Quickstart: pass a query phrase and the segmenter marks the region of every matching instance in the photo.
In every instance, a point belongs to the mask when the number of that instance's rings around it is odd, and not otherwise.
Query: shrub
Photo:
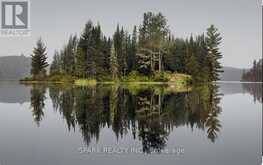
[[[171,74],[172,73],[166,72],[155,72],[152,79],[154,80],[152,81],[162,82],[166,82],[170,80]]]
[[[79,79],[75,81],[74,84],[78,86],[95,86],[97,83],[98,82],[94,79]]]

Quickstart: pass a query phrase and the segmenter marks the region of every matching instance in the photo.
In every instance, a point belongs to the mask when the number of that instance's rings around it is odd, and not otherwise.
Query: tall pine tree
[[[81,78],[85,78],[86,74],[86,60],[85,62],[86,58],[85,53],[79,46],[77,49],[76,57],[75,70],[75,75]]]
[[[60,56],[58,52],[59,51],[55,51],[55,53],[53,57],[53,60],[50,67],[50,72],[51,76],[53,74],[59,74],[61,70],[60,64],[61,60],[60,62]]]
[[[207,44],[208,58],[207,56],[209,63],[208,62],[209,76],[209,81],[215,81],[219,80],[219,76],[220,72],[223,72],[221,64],[219,61],[222,57],[222,55],[220,51],[219,50],[219,46],[221,42],[222,38],[221,38],[217,28],[213,25],[211,25],[207,30],[207,35],[206,40]]]
[[[119,74],[118,67],[119,69],[118,62],[116,52],[114,47],[113,45],[111,49],[110,64],[110,69],[112,77],[113,80],[117,80],[118,78],[118,72]]]
[[[41,39],[41,38],[37,41],[36,46],[33,50],[33,54],[31,55],[32,59],[31,66],[31,73],[34,79],[43,78],[46,76],[46,69],[48,65],[47,60],[47,58],[46,47]]]

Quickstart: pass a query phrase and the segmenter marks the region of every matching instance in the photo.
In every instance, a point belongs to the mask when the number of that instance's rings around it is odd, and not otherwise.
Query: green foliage
[[[260,82],[263,82],[262,75],[262,59],[261,59],[258,61],[254,60],[252,68],[247,71],[244,71],[242,77],[242,81]]]
[[[144,14],[143,23],[140,27],[139,32],[139,36],[138,51],[136,55],[137,57],[138,67],[138,71],[143,74],[148,75],[149,75],[153,74],[158,65],[159,72],[160,71],[162,71],[163,59],[163,54],[164,44],[167,38],[169,31],[167,24],[167,20],[166,19],[161,13],[155,14],[151,12],[149,12]]]
[[[60,62],[61,62],[59,53],[56,51],[53,57],[53,61],[50,67],[50,72],[51,76],[53,74],[59,74],[61,71],[61,67]]]
[[[134,71],[130,72],[127,76],[123,77],[122,76],[122,81],[127,82],[150,82],[151,80],[152,79],[148,76],[143,75],[137,72],[137,71]]]
[[[76,54],[78,41],[77,36],[70,36],[68,43],[64,47],[62,51],[61,49],[60,59],[61,57],[61,65],[62,73],[68,74],[70,75],[74,75],[75,67],[75,56]]]
[[[218,49],[222,39],[216,27],[212,25],[207,29],[207,33],[190,37],[186,39],[175,38],[170,32],[168,27],[167,20],[161,13],[156,13],[148,12],[144,14],[142,24],[134,27],[132,34],[129,34],[122,26],[118,25],[112,37],[107,38],[103,33],[99,24],[95,25],[89,20],[86,24],[83,31],[79,37],[75,36],[71,36],[63,49],[55,53],[50,70],[50,75],[68,75],[81,79],[94,79],[97,81],[110,81],[114,82],[123,81],[142,81],[147,82],[151,81],[160,82],[164,82],[171,81],[171,77],[180,73],[192,75],[191,83],[199,83],[210,82],[218,80],[222,68],[219,60],[223,57]],[[46,60],[45,47],[40,40],[35,49],[34,48],[35,59],[32,60],[32,73],[34,79],[44,79],[45,75],[45,69],[47,65]],[[57,80],[58,76],[51,79]]]
[[[208,140],[214,143],[219,136],[222,128],[220,118],[221,109],[220,106],[220,96],[217,87],[213,85],[209,86],[204,85],[195,87],[178,90],[177,85],[138,85],[132,82],[131,84],[119,85],[100,85],[83,87],[77,87],[53,86],[49,88],[49,93],[55,110],[57,110],[64,120],[69,130],[73,129],[73,131],[78,128],[87,146],[93,140],[99,140],[102,129],[106,128],[114,133],[117,139],[122,137],[129,130],[132,134],[134,139],[142,143],[143,151],[147,153],[161,149],[166,145],[172,128],[177,128],[186,126],[193,130],[199,129],[206,133]],[[45,113],[44,109],[45,91],[34,87],[31,100],[32,112],[35,122],[39,125]]]
[[[39,39],[36,44],[36,46],[33,50],[33,54],[31,55],[32,59],[31,66],[31,73],[34,79],[40,79],[45,77],[46,75],[46,67],[48,66],[47,59],[46,48],[44,44],[41,39]]]
[[[34,118],[35,123],[36,121],[37,126],[40,126],[40,123],[42,119],[44,116],[44,112],[43,112],[45,104],[44,102],[46,98],[45,95],[46,90],[44,86],[33,86],[31,90],[31,102],[32,114]]]
[[[219,47],[218,47],[221,42],[222,38],[221,38],[217,28],[213,25],[211,25],[207,30],[207,36],[206,40],[208,55],[208,65],[209,73],[208,71],[210,81],[215,81],[219,80],[219,73],[222,72],[222,67],[219,61],[222,57],[222,56],[219,50]]]
[[[70,75],[64,74],[54,74],[50,75],[45,77],[46,78],[40,77],[42,78],[30,77],[26,77],[20,80],[20,82],[25,83],[47,83],[51,82],[56,83],[71,83],[75,81],[76,77]]]
[[[142,82],[155,83],[153,82],[159,83],[163,83],[167,82],[174,83],[172,82],[177,83],[187,85],[191,83],[191,76],[183,74],[175,74],[168,72],[156,72],[151,76],[146,76],[136,71],[132,71],[126,76],[122,78],[122,81],[127,82]]]
[[[113,45],[111,49],[110,64],[110,69],[112,77],[113,80],[117,80],[118,79],[119,69],[118,71],[119,67],[119,66],[118,64],[116,52],[114,47]]]
[[[171,73],[167,72],[160,72],[158,71],[154,73],[153,80],[159,82],[168,82],[170,77],[169,77]]]
[[[150,76],[153,72],[152,66],[150,65],[152,65],[151,60],[152,62],[151,57],[152,57],[151,54],[152,52],[149,50],[145,49],[141,49],[139,53],[136,54],[138,62],[138,69],[137,67],[138,72],[139,72],[145,75]]]
[[[136,58],[137,44],[138,46],[137,41],[137,28],[135,25],[133,30],[132,37],[132,38],[130,42],[132,43],[128,44],[128,51],[127,62],[127,66],[128,72],[131,72],[132,70],[136,70],[136,66],[137,60]]]
[[[192,55],[189,60],[187,64],[188,71],[191,76],[192,74],[193,82],[199,82],[202,80],[197,79],[201,77],[199,76],[200,72],[200,67],[195,56],[193,55]]]
[[[47,81],[62,83],[70,83],[74,82],[76,78],[73,76],[65,74],[57,74],[53,75],[50,75],[50,76],[46,78],[46,82]]]
[[[75,85],[80,86],[95,86],[97,83],[97,81],[93,79],[94,80],[90,79],[92,80],[84,79],[77,79],[74,83]]]
[[[169,53],[166,53],[164,56],[164,70],[168,70],[172,72],[185,73],[186,73],[186,44],[185,40],[181,39],[177,39],[175,40],[171,40],[169,41],[169,45],[168,49]]]
[[[123,28],[122,27],[120,31],[120,28],[118,24],[116,31],[113,36],[113,42],[116,53],[118,64],[118,69],[121,76],[125,76],[128,68],[127,67],[127,61],[126,61],[128,54],[127,56],[128,50],[127,51],[130,38],[127,33],[125,33]]]
[[[75,75],[81,78],[85,78],[86,70],[85,71],[86,65],[85,58],[85,54],[81,48],[79,48],[77,49],[76,58],[75,71]]]
[[[26,77],[22,79],[20,79],[20,82],[25,82],[34,81],[34,78],[32,77]]]

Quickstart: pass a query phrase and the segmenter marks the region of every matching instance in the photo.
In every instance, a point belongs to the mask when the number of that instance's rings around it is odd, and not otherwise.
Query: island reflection
[[[98,85],[93,87],[49,86],[48,87],[37,85],[33,85],[31,89],[31,102],[32,116],[39,127],[44,116],[44,110],[47,88],[52,101],[54,110],[59,112],[66,121],[67,125],[69,131],[79,129],[83,137],[85,143],[88,147],[92,139],[99,140],[100,131],[105,127],[112,130],[115,134],[117,139],[121,138],[131,130],[134,139],[141,141],[143,152],[150,153],[153,151],[160,151],[165,148],[168,140],[168,136],[175,128],[183,126],[190,126],[192,130],[197,129],[203,130],[208,138],[213,144],[219,135],[221,127],[218,117],[221,112],[220,102],[221,96],[218,91],[218,86],[213,85],[197,87],[184,91],[176,91],[170,86],[143,86],[139,85],[127,86]]]

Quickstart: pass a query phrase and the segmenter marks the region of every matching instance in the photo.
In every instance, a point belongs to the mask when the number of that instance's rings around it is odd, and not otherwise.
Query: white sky
[[[261,50],[262,44],[262,23],[261,4],[260,0],[196,0],[117,0],[76,0],[72,1],[52,0],[31,0],[31,24],[32,32],[31,37],[19,38],[6,38],[0,37],[0,56],[16,55],[24,54],[29,57],[37,39],[40,35],[47,45],[48,50],[49,62],[51,60],[55,49],[60,49],[66,41],[70,34],[79,34],[82,30],[85,23],[90,19],[94,22],[100,22],[103,32],[107,35],[112,35],[118,22],[131,32],[134,25],[140,25],[143,13],[148,11],[161,12],[167,17],[170,28],[176,37],[188,37],[191,33],[196,34],[205,32],[207,27],[211,24],[215,24],[219,29],[223,37],[223,42],[221,46],[221,50],[224,56],[222,61],[223,65],[244,68],[250,67],[253,60],[261,58],[262,54]]]

